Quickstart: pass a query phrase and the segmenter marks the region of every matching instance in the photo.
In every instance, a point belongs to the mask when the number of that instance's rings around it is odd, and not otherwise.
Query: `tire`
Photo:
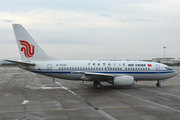
[[[159,87],[162,85],[159,83],[157,83],[156,86]]]
[[[99,82],[97,85],[96,83],[96,88],[99,89],[101,89],[102,86]]]
[[[94,81],[93,84],[95,86],[95,88],[98,82],[96,81]]]

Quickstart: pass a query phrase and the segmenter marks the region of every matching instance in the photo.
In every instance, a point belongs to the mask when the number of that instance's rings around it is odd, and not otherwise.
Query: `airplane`
[[[133,86],[135,81],[157,81],[156,86],[160,88],[161,82],[177,75],[177,71],[170,69],[167,65],[159,63],[154,62],[132,61],[96,61],[88,60],[90,61],[80,60],[64,60],[53,57],[47,55],[33,39],[23,27],[21,24],[12,24],[13,27],[21,58],[21,60],[4,60],[11,62],[19,64],[20,68],[39,74],[56,78],[64,79],[68,80],[72,80],[91,81],[96,88],[99,89],[102,87],[101,82],[106,82],[111,84],[115,86]]]

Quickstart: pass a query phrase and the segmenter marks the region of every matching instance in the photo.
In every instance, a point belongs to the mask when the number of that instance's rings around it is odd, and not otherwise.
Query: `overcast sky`
[[[12,23],[18,23],[23,25],[24,27],[47,54],[63,59],[80,59],[87,60],[91,59],[95,60],[104,59],[116,59],[124,60],[128,59],[135,60],[149,59],[157,57],[164,57],[164,51],[163,47],[166,46],[165,52],[165,56],[176,58],[180,57],[180,43],[179,37],[180,33],[179,28],[180,28],[179,21],[180,5],[179,0],[0,0],[0,59],[11,58],[15,57],[20,58],[19,52],[12,27]]]

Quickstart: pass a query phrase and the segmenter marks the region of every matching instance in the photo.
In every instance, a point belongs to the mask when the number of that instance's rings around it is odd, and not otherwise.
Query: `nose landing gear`
[[[156,84],[157,87],[160,87],[161,85],[159,81],[159,79]]]

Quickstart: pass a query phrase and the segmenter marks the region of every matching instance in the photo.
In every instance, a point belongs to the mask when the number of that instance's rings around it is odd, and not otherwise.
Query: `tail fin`
[[[53,60],[57,60],[57,58],[49,57],[40,47],[33,39],[23,27],[22,25],[18,24],[13,24],[14,34],[15,32],[16,39],[18,46],[22,61],[42,61]]]

